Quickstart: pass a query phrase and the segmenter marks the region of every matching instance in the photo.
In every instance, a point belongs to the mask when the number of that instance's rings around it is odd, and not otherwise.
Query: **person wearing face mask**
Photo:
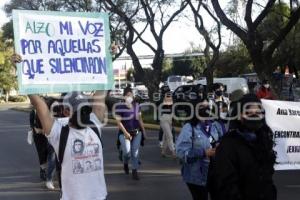
[[[248,94],[243,96],[234,109],[231,115],[237,118],[231,122],[231,131],[225,135],[217,149],[215,158],[216,160],[215,172],[216,191],[217,199],[236,200],[276,200],[277,196],[276,188],[273,182],[274,166],[276,158],[276,154],[273,149],[274,143],[272,135],[272,132],[265,122],[263,110],[260,100],[253,94]]]
[[[210,159],[212,157],[215,155],[215,148],[214,144],[219,140],[218,131],[211,121],[209,117],[210,113],[208,100],[198,100],[194,105],[195,111],[196,113],[192,120],[184,125],[177,139],[176,146],[176,152],[177,156],[180,160],[182,165],[181,173],[184,181],[187,185],[194,200],[207,200],[208,198],[207,182]]]
[[[223,84],[221,83],[214,83],[213,86],[214,101],[215,103],[219,102],[223,102],[227,104],[229,103],[229,99],[226,97],[225,96],[225,88]]]
[[[269,84],[268,80],[263,80],[262,85],[258,91],[257,90],[256,96],[260,99],[266,99],[273,100],[275,99],[273,94],[270,88],[270,84]]]
[[[72,92],[64,96],[63,103],[63,112],[65,117],[69,116],[70,118],[69,123],[65,126],[58,120],[53,118],[50,110],[44,100],[37,95],[28,95],[32,104],[37,109],[37,114],[40,119],[43,128],[43,132],[52,146],[60,162],[61,171],[61,200],[65,200],[69,199],[76,200],[84,200],[89,199],[102,200],[106,199],[107,192],[103,168],[103,157],[102,144],[100,139],[101,133],[101,128],[104,117],[105,109],[104,98],[105,100],[105,91],[96,91],[92,98],[93,104],[90,103],[88,97],[79,92]],[[84,163],[88,160],[95,160],[100,158],[102,167],[97,168],[92,171],[86,171],[83,167],[81,171],[75,170],[77,166],[73,163]],[[99,145],[99,151],[92,154],[86,150],[94,147],[95,145]],[[79,154],[77,154],[78,144],[82,146]],[[62,140],[65,142],[63,146]]]
[[[139,106],[135,101],[134,103],[132,88],[128,87],[124,89],[124,95],[125,102],[118,105],[117,106],[115,111],[115,115],[120,132],[118,137],[121,144],[122,152],[122,156],[123,166],[125,174],[129,174],[129,161],[131,158],[132,168],[132,178],[135,180],[139,180],[138,172],[139,164],[139,150],[141,143],[142,138],[145,136],[145,130]]]

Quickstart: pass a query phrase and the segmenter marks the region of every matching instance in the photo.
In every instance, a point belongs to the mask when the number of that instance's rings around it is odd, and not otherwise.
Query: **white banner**
[[[263,106],[265,110],[266,114],[266,121],[268,125],[273,131],[276,145],[274,149],[277,153],[277,161],[278,163],[275,167],[276,170],[291,170],[300,169],[300,102],[279,101],[269,100],[262,100]]]

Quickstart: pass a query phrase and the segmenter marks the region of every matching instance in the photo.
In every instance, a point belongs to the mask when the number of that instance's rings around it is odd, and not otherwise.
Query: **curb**
[[[12,110],[26,112],[30,112],[32,108],[28,107],[25,108],[21,107],[15,107],[13,108],[9,108]]]
[[[144,127],[147,129],[156,130],[160,130],[160,125],[158,124],[150,124],[144,123]],[[14,107],[16,108],[11,108],[11,110],[13,110],[25,112],[30,112],[32,108],[28,107],[24,108],[20,107]],[[108,123],[116,125],[117,123],[115,119],[108,119],[107,121]],[[178,132],[182,131],[181,130],[181,127],[175,127],[175,131]]]

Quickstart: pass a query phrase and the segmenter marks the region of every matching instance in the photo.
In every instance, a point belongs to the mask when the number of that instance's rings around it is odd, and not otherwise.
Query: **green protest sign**
[[[78,91],[107,90],[112,88],[113,84],[113,77],[112,60],[110,52],[110,36],[108,15],[104,13],[56,12],[13,10],[13,18],[16,53],[21,55],[23,60],[17,67],[19,94],[26,94],[53,93],[61,92]]]

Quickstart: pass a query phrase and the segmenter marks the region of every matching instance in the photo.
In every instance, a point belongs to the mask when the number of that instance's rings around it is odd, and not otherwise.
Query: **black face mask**
[[[78,117],[78,113],[77,111],[75,112],[74,113],[70,119],[71,124],[77,129],[83,129],[87,127],[90,121],[90,115],[91,111],[92,111],[90,107],[86,106],[85,106],[80,109],[80,114]]]
[[[203,108],[199,109],[199,116],[204,118],[209,117],[209,108]]]
[[[218,97],[222,96],[223,95],[223,91],[219,90],[217,91],[215,91],[215,95]]]
[[[255,120],[245,119],[242,124],[242,126],[243,126],[247,129],[251,131],[255,131],[253,132],[257,131],[262,128],[264,124],[264,120],[263,119],[259,119]],[[259,118],[259,116],[252,116],[251,119],[252,117]]]

